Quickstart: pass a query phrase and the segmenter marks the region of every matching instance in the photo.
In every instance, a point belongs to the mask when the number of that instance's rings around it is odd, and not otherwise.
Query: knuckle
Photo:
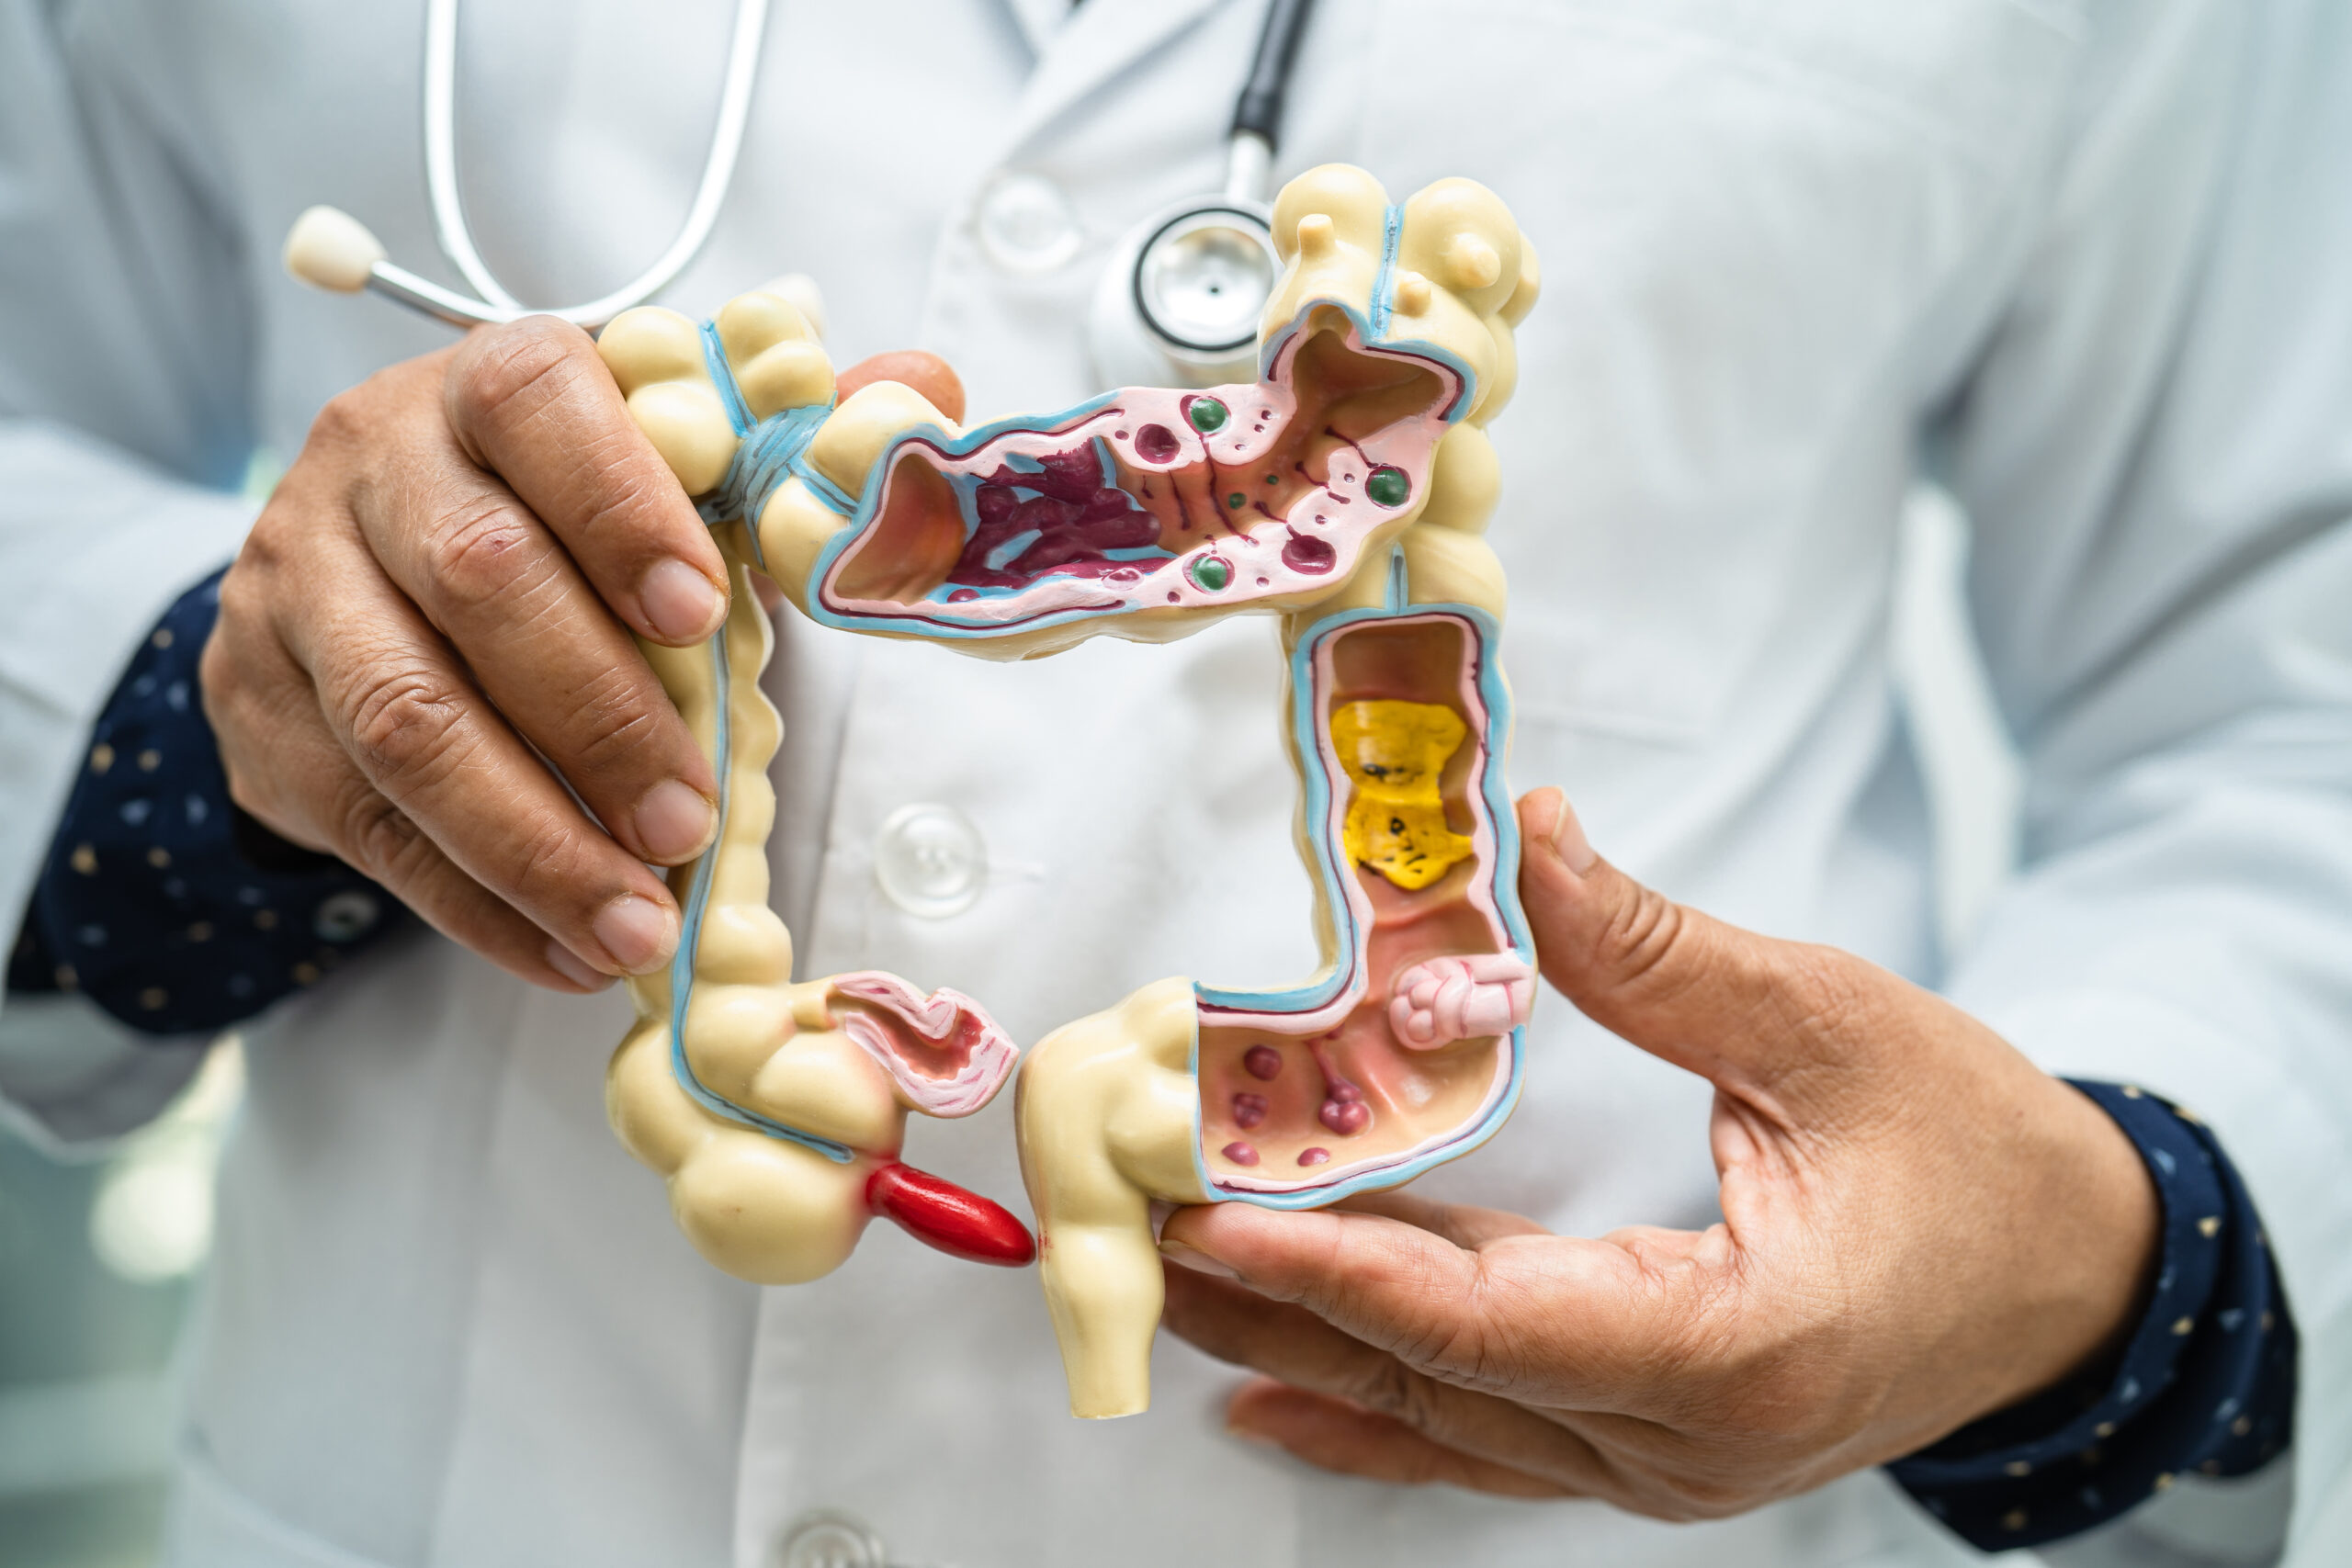
[[[382,794],[355,781],[338,812],[340,829],[338,847],[345,859],[379,883],[393,888],[407,881],[427,842],[414,820]]]
[[[238,556],[221,580],[219,590],[216,628],[235,629],[267,620],[268,595],[263,581],[275,563],[277,528],[266,510],[254,525]]]
[[[514,901],[522,906],[548,909],[577,904],[579,897],[578,874],[581,845],[570,827],[550,812],[537,812],[518,826],[508,877]]]
[[[371,381],[365,381],[328,398],[312,420],[306,445],[339,448],[357,442],[377,423],[372,410]]]
[[[1600,967],[1620,987],[1632,987],[1678,968],[1668,961],[1691,942],[1691,924],[1683,907],[1650,887],[1635,885],[1630,896],[1611,912],[1600,939]]]
[[[390,794],[425,787],[453,765],[461,750],[462,708],[455,694],[429,671],[395,665],[361,686],[350,701],[344,721],[351,748],[363,771]]]
[[[277,815],[274,799],[265,784],[264,776],[246,767],[242,759],[227,755],[224,749],[222,762],[226,792],[234,807],[273,830],[282,832],[288,825]]]
[[[647,772],[660,763],[660,755],[651,745],[662,727],[662,711],[628,669],[595,671],[588,684],[573,694],[571,731],[566,738],[561,771],[576,784],[627,776]]]
[[[499,496],[487,494],[470,498],[444,513],[437,521],[429,559],[435,589],[452,608],[476,612],[499,609],[545,579],[545,563],[533,522]]]
[[[1366,1357],[1364,1366],[1353,1382],[1348,1396],[1362,1405],[1419,1430],[1425,1427],[1430,1417],[1431,1402],[1429,1382],[1391,1356]]]
[[[478,430],[496,430],[528,415],[567,388],[582,369],[581,350],[587,339],[579,330],[547,317],[531,317],[483,331],[454,367],[450,394],[452,415],[461,426]]]
[[[320,503],[316,488],[282,480],[277,491],[256,516],[220,588],[223,616],[267,616],[275,590],[299,576],[303,563],[319,556],[319,540],[334,527],[336,514]]]
[[[217,711],[243,683],[242,661],[235,658],[230,645],[234,633],[228,629],[228,603],[224,590],[220,616],[198,655],[197,679],[198,696],[216,729],[221,720]]]
[[[232,645],[235,638],[222,627],[217,626],[199,655],[197,683],[198,699],[222,761],[233,800],[250,815],[264,815],[248,799],[262,796],[264,773],[248,766],[247,758],[266,753],[268,736],[284,726],[288,714],[287,705],[277,701],[250,660],[238,657]]]
[[[1482,1260],[1463,1311],[1443,1332],[1433,1333],[1428,1352],[1419,1364],[1440,1370],[1447,1381],[1475,1390],[1502,1393],[1522,1385],[1529,1371],[1525,1349],[1512,1342],[1512,1336],[1494,1330],[1493,1325],[1543,1321],[1549,1304],[1532,1292],[1489,1273]]]
[[[408,429],[433,405],[433,390],[444,373],[440,364],[450,349],[384,366],[359,382],[326,400],[313,417],[303,449],[286,477],[291,480],[319,452],[347,452],[380,446],[390,432]]]

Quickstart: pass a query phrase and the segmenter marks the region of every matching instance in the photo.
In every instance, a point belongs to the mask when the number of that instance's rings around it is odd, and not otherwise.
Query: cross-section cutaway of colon
[[[707,326],[650,308],[617,319],[601,346],[639,423],[717,525],[740,577],[726,649],[647,650],[708,744],[716,708],[736,714],[726,827],[683,1013],[672,986],[639,984],[640,1022],[615,1060],[611,1111],[628,1146],[669,1176],[679,1219],[717,1263],[756,1279],[806,1278],[841,1261],[865,1219],[870,1172],[894,1171],[905,1109],[956,1114],[986,1103],[1014,1055],[976,1004],[876,976],[788,985],[789,941],[766,908],[762,844],[775,808],[763,774],[777,722],[754,685],[768,631],[741,573],[762,570],[811,619],[842,630],[933,641],[983,659],[1035,658],[1099,635],[1165,642],[1245,610],[1282,617],[1286,740],[1300,785],[1296,843],[1311,873],[1324,967],[1291,988],[1246,992],[1171,977],[1051,1032],[1022,1063],[1014,1124],[1040,1240],[1042,1280],[1078,1416],[1142,1411],[1163,1290],[1152,1205],[1235,1201],[1300,1210],[1398,1185],[1490,1139],[1516,1100],[1536,971],[1516,891],[1519,844],[1504,775],[1510,704],[1498,659],[1504,574],[1483,534],[1499,480],[1486,426],[1513,389],[1513,332],[1537,294],[1536,257],[1501,201],[1470,180],[1441,180],[1396,205],[1363,170],[1326,164],[1290,182],[1272,213],[1283,269],[1263,319],[1259,381],[1198,390],[1125,388],[1065,411],[959,428],[907,385],[876,381],[832,406],[831,368],[800,310],[772,292],[739,298]],[[795,1140],[809,1134],[848,1151],[846,1162]]]

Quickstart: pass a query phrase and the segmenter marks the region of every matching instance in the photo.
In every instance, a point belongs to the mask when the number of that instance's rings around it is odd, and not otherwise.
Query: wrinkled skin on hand
[[[526,979],[559,991],[584,992],[666,964],[677,940],[677,909],[656,867],[690,862],[711,839],[717,778],[634,639],[678,649],[704,642],[724,619],[728,574],[710,533],[636,423],[588,334],[549,317],[475,330],[456,345],[392,366],[327,402],[222,582],[220,616],[201,662],[201,695],[237,806],[288,841],[341,858],[385,886],[443,932]],[[960,415],[963,389],[935,355],[880,354],[842,374],[842,395],[883,378],[913,387]],[[546,766],[550,762],[586,803],[583,812]]]
[[[648,862],[672,865],[698,853],[711,833],[716,777],[631,637],[678,647],[710,636],[725,612],[726,574],[707,531],[634,423],[585,333],[547,317],[478,330],[452,347],[391,367],[327,403],[222,583],[220,619],[201,661],[202,697],[237,805],[291,842],[338,856],[380,882],[445,933],[537,985],[581,992],[664,964],[676,940],[677,908]]]
[[[1509,1496],[1595,1496],[1640,1513],[1678,1519],[1731,1515],[1907,1453],[2098,1360],[2129,1327],[2156,1249],[2157,1201],[2136,1150],[2103,1112],[1951,1004],[1846,953],[1741,931],[1644,888],[1593,853],[1562,796],[1546,789],[1522,801],[1523,891],[1545,978],[1600,1025],[1715,1086],[1711,1132],[1724,1220],[1702,1232],[1634,1225],[1598,1238],[1555,1235],[1520,1216],[1384,1193],[1336,1211],[1285,1215],[1237,1205],[1181,1210],[1164,1226],[1169,1327],[1211,1354],[1261,1374],[1233,1397],[1231,1428],[1329,1469],[1405,1484],[1436,1481]]]

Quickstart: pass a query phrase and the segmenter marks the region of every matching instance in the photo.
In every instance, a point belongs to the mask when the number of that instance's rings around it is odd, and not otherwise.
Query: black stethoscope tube
[[[1263,139],[1271,148],[1276,145],[1289,84],[1313,0],[1272,0],[1250,71],[1236,104],[1228,135],[1250,133]]]

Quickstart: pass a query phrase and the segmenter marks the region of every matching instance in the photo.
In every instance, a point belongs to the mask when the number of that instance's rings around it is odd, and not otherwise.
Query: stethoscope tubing
[[[471,232],[458,173],[455,78],[460,0],[427,0],[421,107],[429,204],[438,243],[474,294],[439,285],[378,254],[368,265],[364,288],[394,302],[461,329],[537,314],[549,314],[593,331],[665,290],[705,249],[722,209],[738,164],[758,75],[771,0],[738,0],[719,102],[706,162],[685,218],[672,243],[642,274],[605,295],[577,305],[538,308],[525,305],[505,288],[481,255]],[[1286,93],[1312,0],[1272,0],[1230,125],[1228,176],[1224,199],[1201,205],[1240,207],[1257,225]],[[1134,301],[1147,331],[1154,331],[1137,293]],[[1139,268],[1144,247],[1133,250]]]
[[[471,233],[458,177],[455,90],[458,0],[427,0],[423,101],[426,178],[433,220],[440,247],[479,296],[472,299],[382,260],[374,265],[368,288],[386,297],[459,327],[548,313],[593,331],[665,289],[700,254],[711,235],[737,168],[759,71],[771,0],[738,0],[718,111],[706,163],[686,217],[671,244],[644,272],[619,288],[582,304],[547,309],[525,306],[505,288],[481,255]]]

